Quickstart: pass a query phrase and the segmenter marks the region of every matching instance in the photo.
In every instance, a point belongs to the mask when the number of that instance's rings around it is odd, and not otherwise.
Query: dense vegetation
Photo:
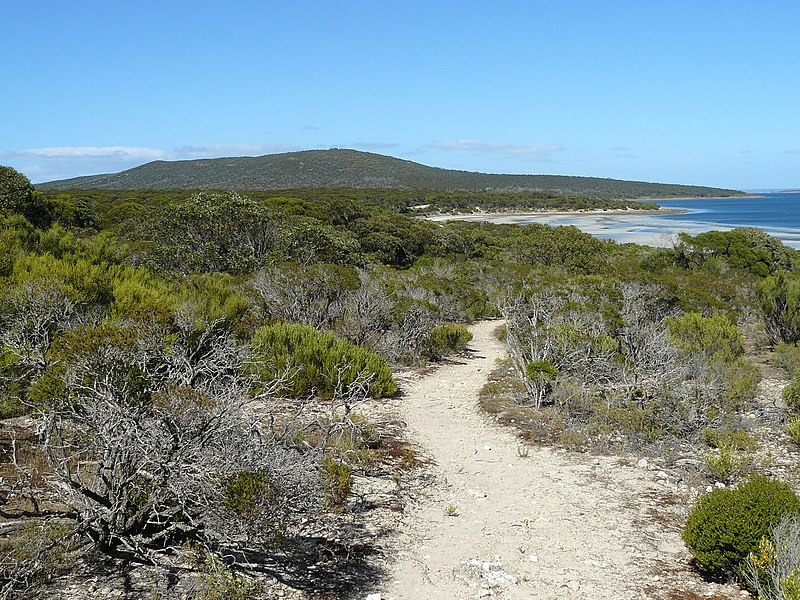
[[[115,174],[80,177],[41,185],[41,189],[167,189],[254,190],[315,188],[423,189],[441,191],[484,192],[520,192],[543,191],[561,194],[574,194],[605,198],[721,197],[742,195],[737,191],[706,187],[635,182],[596,178],[543,175],[502,175],[449,170],[425,166],[409,161],[376,154],[349,150],[334,149],[296,152],[255,157],[240,157],[166,162],[156,161]]]
[[[3,473],[3,518],[34,527],[8,527],[0,545],[0,576],[7,592],[23,594],[87,551],[163,565],[190,550],[215,567],[212,576],[236,583],[240,572],[294,540],[312,538],[347,511],[354,471],[379,468],[381,454],[373,426],[354,410],[367,399],[391,395],[396,388],[388,366],[421,364],[464,349],[470,335],[461,324],[483,317],[503,316],[516,379],[515,403],[529,411],[530,439],[559,440],[571,447],[619,448],[700,443],[735,455],[749,436],[740,414],[752,407],[760,372],[746,358],[747,347],[780,343],[786,364],[800,365],[795,346],[800,337],[798,254],[754,228],[682,238],[676,248],[658,249],[600,241],[572,227],[520,226],[462,222],[434,223],[405,213],[421,199],[452,207],[461,195],[340,190],[279,193],[97,191],[38,192],[13,169],[0,169],[0,401],[2,417],[27,416],[37,425],[25,455],[8,451]],[[786,396],[792,412],[800,402]]]

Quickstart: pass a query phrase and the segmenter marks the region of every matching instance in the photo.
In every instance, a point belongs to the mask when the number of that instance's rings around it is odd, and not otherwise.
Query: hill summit
[[[738,191],[696,186],[663,184],[573,176],[492,174],[436,168],[389,156],[347,149],[329,149],[273,154],[256,157],[236,157],[173,161],[155,161],[117,173],[80,177],[48,182],[36,186],[43,190],[76,189],[191,189],[270,190],[301,188],[354,188],[425,189],[437,191],[482,192],[520,192],[541,191],[609,198],[721,197],[743,195]]]

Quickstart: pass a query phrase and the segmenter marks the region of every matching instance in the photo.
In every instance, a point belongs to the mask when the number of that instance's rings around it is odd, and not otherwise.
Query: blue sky
[[[4,57],[0,91],[0,163],[16,167],[35,182],[126,169],[152,160],[262,154],[305,149],[347,147],[387,154],[433,166],[490,172],[565,174],[742,188],[800,187],[800,4],[794,0],[550,1],[301,1],[144,1],[130,2],[10,0],[4,4],[0,54]]]

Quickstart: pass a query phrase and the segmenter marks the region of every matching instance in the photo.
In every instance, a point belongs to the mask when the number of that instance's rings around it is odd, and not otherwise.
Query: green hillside
[[[743,195],[738,191],[704,187],[626,181],[600,178],[544,175],[518,175],[492,174],[442,169],[382,155],[352,150],[333,149],[305,151],[252,157],[239,157],[178,161],[156,161],[114,174],[87,176],[39,184],[36,188],[44,190],[75,189],[208,189],[253,190],[304,188],[350,188],[425,189],[437,191],[493,192],[520,192],[545,190],[561,194],[578,194],[604,198],[718,197]]]

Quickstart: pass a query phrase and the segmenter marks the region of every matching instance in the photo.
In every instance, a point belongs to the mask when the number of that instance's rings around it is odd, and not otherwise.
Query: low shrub
[[[377,355],[325,331],[319,331],[309,326],[292,323],[281,323],[262,327],[255,331],[252,342],[256,355],[260,362],[260,375],[266,381],[271,381],[281,376],[286,368],[296,369],[287,385],[287,392],[293,397],[299,398],[313,394],[326,398],[332,397],[338,388],[346,393],[352,385],[368,381],[369,394],[374,397],[385,397],[394,394],[397,388],[388,365],[384,359]]]
[[[5,596],[12,589],[31,592],[40,586],[43,582],[52,580],[57,575],[68,573],[74,566],[74,553],[81,545],[80,538],[76,533],[74,523],[65,519],[46,520],[34,518],[16,525],[9,521],[0,540],[0,588],[4,593],[1,597],[31,597],[24,594]]]
[[[757,437],[743,429],[717,428],[706,428],[703,432],[703,437],[705,442],[709,447],[721,449],[727,447],[740,451],[755,451],[758,446],[758,441]]]
[[[791,381],[784,387],[781,394],[784,401],[790,414],[795,414],[800,413],[800,376],[795,375]]]
[[[718,446],[719,453],[710,453],[705,456],[705,465],[712,477],[717,481],[728,483],[745,475],[750,471],[752,464],[752,456],[741,452],[732,444],[727,443]]]
[[[431,349],[430,353],[433,358],[437,358],[450,353],[463,352],[466,348],[468,343],[472,340],[473,336],[465,326],[453,324],[445,324],[435,327],[430,334],[430,339]]]
[[[793,343],[778,342],[775,346],[772,354],[770,358],[770,363],[775,366],[784,369],[791,378],[800,370],[800,347]]]
[[[323,460],[322,467],[322,477],[325,487],[325,493],[326,501],[330,509],[337,512],[341,512],[351,491],[353,483],[352,467],[331,457],[328,457]]]
[[[785,430],[787,435],[792,439],[795,443],[800,444],[800,416],[797,416],[790,421],[787,425]]]
[[[224,483],[224,505],[228,508],[243,515],[252,516],[264,509],[267,503],[277,496],[277,492],[270,484],[268,472],[256,472],[242,471],[235,477],[228,478]]]
[[[741,566],[750,553],[757,550],[760,540],[771,532],[784,516],[790,513],[800,512],[800,500],[786,484],[757,475],[734,489],[717,489],[701,497],[689,516],[681,537],[693,555],[698,569],[706,575],[717,579],[735,576],[742,578]]]
[[[30,408],[22,403],[18,398],[7,396],[0,396],[0,420],[12,418],[27,414],[30,410]]]

